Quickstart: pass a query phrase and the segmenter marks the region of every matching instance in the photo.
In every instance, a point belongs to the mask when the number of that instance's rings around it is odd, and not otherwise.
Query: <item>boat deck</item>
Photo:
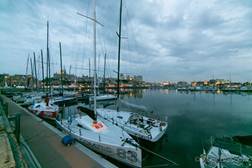
[[[24,139],[30,148],[42,167],[52,168],[57,167],[65,168],[74,167],[76,168],[81,167],[99,168],[102,167],[115,167],[115,166],[100,156],[83,146],[78,143],[70,147],[67,147],[61,144],[61,138],[65,135],[52,126],[35,116],[34,116],[25,109],[16,104],[9,99],[3,96],[4,102],[9,102],[9,115],[16,113],[21,113],[21,133]]]

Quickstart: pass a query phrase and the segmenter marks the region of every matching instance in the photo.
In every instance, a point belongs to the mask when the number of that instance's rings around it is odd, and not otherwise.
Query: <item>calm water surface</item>
[[[149,145],[149,148],[158,153],[178,163],[182,167],[199,167],[199,163],[195,161],[195,157],[199,156],[202,151],[202,147],[209,147],[211,136],[228,136],[252,134],[252,96],[245,94],[224,94],[202,93],[184,93],[166,90],[144,90],[135,96],[124,96],[124,99],[131,102],[147,106],[149,109],[154,110],[153,115],[168,121],[168,128],[165,136],[159,142],[154,145]],[[150,156],[144,158],[144,166],[168,163],[162,160],[156,157]]]
[[[179,167],[188,168],[195,168],[199,167],[199,163],[194,159],[202,153],[202,149],[204,146],[208,150],[210,143],[210,137],[212,136],[216,137],[252,134],[252,95],[244,94],[220,94],[192,92],[184,93],[167,90],[139,90],[136,92],[130,93],[126,95],[122,95],[122,99],[128,102],[146,106],[149,111],[147,112],[143,112],[143,114],[169,121],[168,122],[168,128],[166,133],[160,141],[154,144],[147,144],[146,147],[151,150],[164,156],[174,161],[179,164]],[[143,166],[147,166],[167,164],[167,162],[152,155],[145,154],[143,158]]]

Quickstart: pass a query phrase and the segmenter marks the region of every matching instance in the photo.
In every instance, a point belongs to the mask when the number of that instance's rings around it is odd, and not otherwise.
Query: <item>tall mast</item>
[[[89,57],[89,79],[91,76],[91,68],[90,70],[91,66],[90,59]]]
[[[35,79],[36,91],[38,91],[38,86],[37,73],[36,60],[35,52],[33,52],[34,62],[34,71]]]
[[[41,63],[42,69],[42,79],[43,85],[42,86],[44,92],[44,86],[45,88],[44,81],[44,64],[43,55],[43,51],[41,48],[41,59],[42,65]]]
[[[100,24],[101,26],[105,26],[103,25],[99,22],[96,19],[96,0],[93,0],[94,5],[93,8],[94,6],[93,14],[93,18],[90,17],[79,13],[77,11],[77,14],[86,18],[92,21],[93,21],[93,42],[94,58],[94,73],[93,71],[94,85],[93,83],[94,87],[94,113],[96,117],[96,87],[97,89],[96,83],[96,79],[97,75],[96,70],[96,23]]]
[[[26,88],[30,87],[29,86],[28,83],[29,85],[28,78],[28,73],[29,63],[29,59],[30,55],[28,54],[26,65],[26,79],[27,85],[26,83]]]
[[[33,71],[33,67],[32,58],[30,57],[31,71],[32,79],[31,77],[32,83],[32,90],[33,92],[34,82],[33,78],[34,76]]]
[[[71,66],[70,64],[69,71],[69,76],[71,73]]]
[[[90,82],[91,85],[92,83],[91,80],[92,82],[91,77],[91,68],[90,57],[89,59],[89,74],[88,78]]]
[[[61,42],[59,42],[60,58],[60,70],[61,74],[60,72],[61,78],[61,93],[63,96],[63,74],[62,61],[62,55]]]
[[[104,70],[103,79],[103,83],[104,87],[103,85],[104,89],[104,93],[106,89],[106,86],[105,78],[106,74],[106,54],[105,52],[104,59]]]
[[[96,86],[97,88],[96,83],[96,74],[97,76],[96,71],[96,21],[95,23],[96,19],[96,0],[94,0],[94,9],[93,18],[95,21],[93,23],[93,39],[94,37],[93,41],[94,49],[93,47],[94,53],[94,78],[93,76],[94,80],[94,113],[96,116]]]
[[[118,43],[118,66],[117,81],[117,98],[119,102],[120,88],[120,62],[121,46],[121,27],[122,11],[122,0],[120,0],[120,9],[119,24],[119,32],[117,33],[119,42]],[[117,107],[117,111],[119,111],[119,104]]]
[[[50,72],[51,74],[50,69],[50,60],[49,45],[49,21],[47,21],[47,89],[49,85],[48,93],[50,91],[51,91],[50,79],[51,75]]]

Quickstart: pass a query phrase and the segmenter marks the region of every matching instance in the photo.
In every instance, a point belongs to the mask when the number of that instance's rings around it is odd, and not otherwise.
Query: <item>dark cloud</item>
[[[207,1],[191,0],[172,0],[168,1],[164,0],[123,0],[123,11],[122,34],[128,38],[122,41],[122,72],[134,74],[142,74],[146,80],[182,80],[205,79],[214,76],[220,78],[228,78],[229,74],[233,74],[235,80],[252,80],[252,76],[249,75],[251,71],[252,21],[252,3],[248,0],[241,1],[227,0],[222,1],[212,0]],[[25,71],[25,63],[28,53],[41,49],[45,50],[46,38],[46,20],[49,19],[51,28],[50,37],[50,46],[54,62],[58,63],[58,42],[62,40],[64,55],[64,63],[67,68],[71,65],[87,67],[89,58],[92,58],[92,23],[75,14],[78,11],[87,15],[92,16],[92,1],[88,0],[82,1],[78,0],[70,2],[66,0],[44,1],[40,0],[36,1],[28,0],[21,1],[7,0],[0,1],[0,18],[1,22],[0,27],[0,36],[1,34],[0,44],[1,56],[6,58],[1,60],[0,72],[20,73]],[[107,51],[110,70],[116,69],[117,59],[117,51],[118,39],[115,32],[118,31],[119,11],[119,0],[102,1],[97,0],[97,19],[106,26],[102,27],[97,24],[97,50],[100,57],[100,68],[102,63],[102,57]],[[88,71],[76,70],[78,74],[86,74]],[[58,65],[54,64],[54,71],[58,71]],[[15,64],[15,67],[9,68],[11,64]]]

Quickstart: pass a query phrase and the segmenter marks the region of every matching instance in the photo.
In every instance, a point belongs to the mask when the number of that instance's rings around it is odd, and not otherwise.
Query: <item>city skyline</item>
[[[145,1],[141,0],[136,2],[132,0],[123,1],[123,18],[122,33],[127,39],[122,40],[121,72],[143,76],[146,81],[184,81],[201,80],[214,78],[227,79],[231,78],[235,81],[252,81],[251,53],[252,49],[252,20],[252,4],[249,0],[241,1],[226,0],[221,2],[213,0],[205,2],[184,0],[179,2],[174,0],[166,1],[162,0],[156,1],[149,0]],[[87,75],[88,59],[93,59],[92,42],[92,23],[78,16],[76,11],[92,17],[92,1],[88,0],[81,1],[77,0],[70,3],[66,1],[33,1],[29,0],[19,1],[2,0],[0,4],[0,19],[1,49],[0,73],[25,74],[27,56],[35,51],[37,55],[42,48],[45,54],[46,42],[46,20],[50,21],[50,50],[53,64],[51,68],[53,72],[59,71],[59,55],[58,42],[62,41],[64,66],[68,69],[70,65],[74,67],[84,67],[85,70],[73,69],[72,73]],[[103,54],[107,52],[108,75],[113,76],[117,65],[117,40],[116,32],[118,28],[119,0],[110,1],[97,1],[97,19],[106,26],[102,27],[97,26],[97,51],[100,58],[99,64],[101,69],[103,65]]]

